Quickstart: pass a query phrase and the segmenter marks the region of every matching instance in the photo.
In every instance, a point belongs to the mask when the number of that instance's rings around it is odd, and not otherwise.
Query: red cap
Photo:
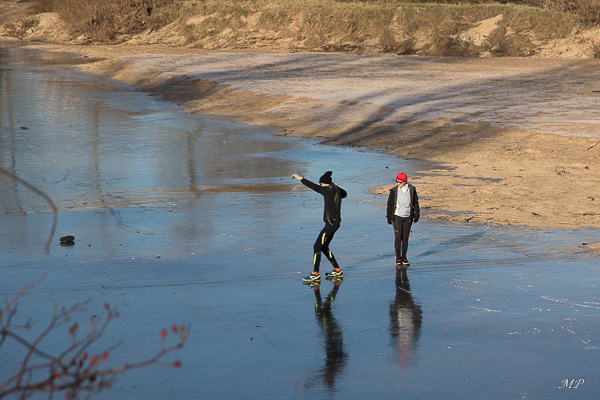
[[[405,182],[407,182],[407,177],[406,173],[402,172],[399,172],[396,177],[396,181]]]

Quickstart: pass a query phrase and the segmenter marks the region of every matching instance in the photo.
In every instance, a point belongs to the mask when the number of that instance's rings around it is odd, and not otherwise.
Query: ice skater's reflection
[[[328,390],[335,390],[336,379],[340,376],[345,366],[348,357],[344,348],[342,329],[334,317],[332,311],[332,305],[342,284],[342,280],[333,280],[333,288],[323,301],[320,291],[320,285],[313,286],[315,301],[315,314],[318,324],[322,331],[325,343],[325,350],[326,354],[325,365],[319,372],[319,376]]]
[[[406,268],[397,268],[396,275],[396,292],[394,300],[390,305],[390,330],[392,338],[392,345],[396,348],[398,356],[398,361],[400,368],[407,369],[415,362],[415,358],[422,322],[422,309],[413,300]]]

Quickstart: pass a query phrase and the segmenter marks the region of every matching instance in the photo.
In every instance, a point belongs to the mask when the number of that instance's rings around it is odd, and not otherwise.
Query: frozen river
[[[87,311],[78,316],[82,325],[108,301],[121,314],[100,341],[107,348],[122,338],[123,342],[110,358],[116,364],[149,357],[158,348],[160,328],[189,323],[193,332],[184,349],[173,356],[183,361],[181,370],[157,365],[123,375],[99,399],[394,399],[403,397],[413,399],[596,399],[600,393],[600,296],[598,259],[580,244],[600,240],[597,230],[553,231],[450,224],[428,221],[425,207],[422,220],[413,227],[409,255],[412,265],[404,275],[395,269],[392,232],[385,220],[385,197],[370,195],[369,188],[391,182],[400,169],[411,173],[412,163],[373,152],[320,145],[316,142],[274,136],[268,127],[236,125],[223,118],[187,114],[182,108],[120,84],[64,67],[74,59],[0,45],[0,157],[4,167],[51,196],[59,210],[57,231],[48,254],[43,251],[53,218],[47,203],[26,188],[0,175],[0,240],[0,300],[7,301],[25,285],[43,278],[20,302],[18,321],[35,320],[32,334],[48,320],[54,305],[65,306],[91,298]],[[325,280],[318,291],[302,284],[300,278],[311,271],[312,244],[321,226],[322,198],[288,177],[297,172],[315,181],[326,170],[334,170],[334,181],[350,193],[343,205],[343,223],[331,246],[347,276],[339,287]],[[21,361],[18,345],[9,341],[0,346],[0,384]],[[52,353],[69,342],[54,336],[40,346]],[[58,237],[71,234],[76,238],[74,246],[59,246]]]

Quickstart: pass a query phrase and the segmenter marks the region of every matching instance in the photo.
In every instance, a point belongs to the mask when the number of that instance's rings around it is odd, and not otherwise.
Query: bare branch
[[[51,228],[50,234],[45,246],[45,250],[46,254],[49,254],[49,249],[56,230],[58,215],[58,210],[51,198],[43,192],[14,174],[3,167],[0,167],[0,174],[3,174],[8,177],[12,180],[24,186],[32,191],[36,194],[44,199],[50,207],[52,211],[53,215],[53,222]]]
[[[54,309],[49,323],[33,341],[29,341],[13,331],[11,325],[17,302],[33,284],[24,288],[19,294],[9,301],[0,315],[2,325],[0,346],[8,339],[13,339],[28,350],[17,372],[0,384],[0,399],[9,395],[16,395],[20,399],[26,399],[37,393],[46,393],[51,400],[55,393],[63,392],[67,400],[81,398],[79,394],[85,394],[84,398],[89,398],[112,386],[112,382],[117,376],[130,370],[143,368],[153,364],[169,365],[178,368],[181,364],[179,360],[168,363],[164,360],[165,356],[183,347],[189,335],[190,327],[172,326],[171,330],[177,338],[177,342],[169,346],[164,345],[167,335],[167,329],[160,330],[160,350],[151,358],[132,364],[127,363],[112,367],[102,369],[102,365],[120,345],[119,341],[98,354],[88,355],[88,348],[99,340],[111,322],[119,315],[118,311],[105,304],[106,319],[92,319],[91,327],[81,339],[76,338],[80,323],[74,322],[68,329],[68,333],[71,337],[71,344],[57,355],[52,355],[40,349],[41,343],[50,333],[70,320],[72,314],[85,306],[89,301],[78,303],[68,308]],[[44,361],[33,363],[33,355],[41,357]]]
[[[599,144],[600,144],[600,141],[598,141],[598,142],[591,146],[587,148],[587,152],[588,151],[593,148]]]

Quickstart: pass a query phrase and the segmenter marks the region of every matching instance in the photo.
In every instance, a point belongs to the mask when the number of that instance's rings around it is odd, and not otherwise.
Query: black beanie
[[[327,171],[320,177],[319,182],[320,183],[331,184],[332,182],[332,171]]]

